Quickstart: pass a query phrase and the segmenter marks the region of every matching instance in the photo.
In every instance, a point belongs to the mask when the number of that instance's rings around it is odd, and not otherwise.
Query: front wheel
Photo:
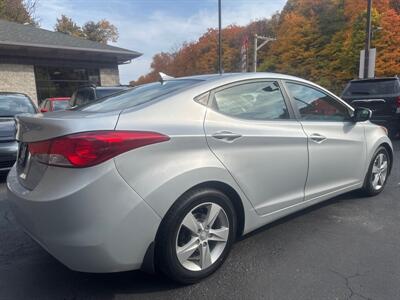
[[[378,194],[383,191],[388,177],[391,164],[390,157],[385,147],[382,146],[377,149],[371,161],[369,169],[364,183],[363,192],[368,196],[373,196]]]
[[[214,189],[197,189],[189,192],[179,199],[169,211],[161,224],[156,243],[156,252],[158,264],[162,272],[173,280],[186,284],[194,283],[210,275],[220,267],[228,255],[233,243],[235,239],[236,227],[236,216],[234,208],[229,198],[223,193]]]

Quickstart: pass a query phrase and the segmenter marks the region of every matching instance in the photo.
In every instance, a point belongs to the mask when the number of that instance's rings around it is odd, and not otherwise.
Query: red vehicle
[[[42,101],[42,102],[39,107],[40,111],[40,112],[44,113],[53,111],[64,110],[69,108],[69,103],[70,97],[55,97],[53,98],[48,98]]]

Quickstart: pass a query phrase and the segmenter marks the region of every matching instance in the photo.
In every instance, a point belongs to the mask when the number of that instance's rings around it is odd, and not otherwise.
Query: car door
[[[305,200],[309,200],[315,198],[340,190],[355,186],[361,183],[364,177],[363,170],[365,170],[366,152],[364,132],[364,124],[351,121],[352,109],[345,104],[341,100],[317,87],[298,82],[288,81],[284,83],[291,98],[293,105],[304,130],[308,138],[309,158],[309,169],[307,181],[305,189]]]
[[[210,98],[211,102],[206,114],[204,126],[207,140],[209,147],[231,174],[255,208],[258,214],[264,215],[295,204],[302,202],[304,198],[304,187],[307,175],[308,161],[307,138],[298,121],[293,118],[293,111],[282,93],[279,82],[275,80],[262,80],[260,81],[242,82],[220,88],[211,93]]]

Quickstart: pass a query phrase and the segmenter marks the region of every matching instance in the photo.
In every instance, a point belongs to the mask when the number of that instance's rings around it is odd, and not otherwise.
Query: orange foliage
[[[246,35],[249,39],[249,53],[251,62],[253,50],[252,36],[256,33],[260,35],[276,36],[277,40],[269,44],[258,52],[258,71],[273,71],[295,75],[317,82],[339,93],[346,82],[358,76],[358,71],[360,50],[364,49],[367,0],[288,0],[282,12],[274,15],[271,19],[260,20],[251,23],[247,26],[229,26],[222,31],[223,43],[223,64],[225,72],[235,72],[240,70],[240,53],[241,43]],[[152,66],[152,72],[139,78],[136,84],[157,80],[159,71],[175,76],[183,76],[196,74],[217,73],[217,30],[210,29],[195,42],[183,44],[178,51],[171,53],[161,53],[154,56]],[[374,0],[372,18],[373,32],[372,47],[377,47],[376,76],[392,76],[400,73],[400,5],[397,0]]]

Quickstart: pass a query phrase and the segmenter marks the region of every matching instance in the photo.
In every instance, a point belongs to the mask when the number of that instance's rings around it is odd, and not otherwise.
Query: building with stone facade
[[[65,34],[42,29],[29,25],[24,25],[0,20],[0,92],[19,92],[27,94],[37,103],[49,97],[69,97],[78,86],[93,84],[104,86],[120,85],[118,65],[130,62],[141,55],[141,53],[75,37]]]

